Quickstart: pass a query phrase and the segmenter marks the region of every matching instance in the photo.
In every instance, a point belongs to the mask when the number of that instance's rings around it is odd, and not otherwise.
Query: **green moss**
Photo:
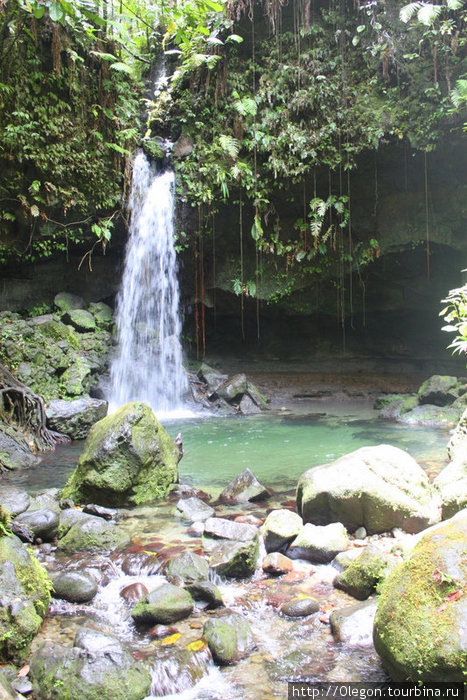
[[[460,560],[463,552],[465,562],[465,533],[453,530],[439,539],[435,536],[419,543],[409,559],[395,569],[382,586],[375,622],[375,646],[388,667],[394,680],[453,681],[467,681],[467,650],[461,651],[459,633],[459,611],[455,601],[447,602],[445,597],[459,585],[449,571],[445,571],[446,561],[444,554],[448,548],[457,550]]]
[[[51,339],[55,342],[66,341],[68,345],[76,350],[79,350],[79,341],[75,332],[71,327],[60,322],[51,320],[37,326],[37,332]]]

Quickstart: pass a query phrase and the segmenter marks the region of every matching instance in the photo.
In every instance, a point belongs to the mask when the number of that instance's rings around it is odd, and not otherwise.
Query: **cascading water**
[[[175,411],[181,408],[182,396],[187,387],[187,379],[182,365],[181,324],[179,309],[178,267],[174,242],[174,172],[168,171],[157,174],[143,153],[139,153],[134,160],[132,187],[129,204],[131,215],[123,278],[117,301],[118,352],[111,368],[110,404],[116,407],[132,400],[140,400],[148,403],[157,414]]]

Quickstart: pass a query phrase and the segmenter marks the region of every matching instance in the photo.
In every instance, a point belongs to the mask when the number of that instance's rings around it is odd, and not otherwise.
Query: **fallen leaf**
[[[187,645],[187,649],[191,651],[196,651],[194,652],[200,651],[206,649],[207,644],[206,643],[203,639],[199,639],[194,641]]]
[[[462,594],[462,590],[456,590],[456,591],[449,593],[445,598],[445,600],[450,602],[458,600],[461,596]]]
[[[180,633],[176,633],[164,638],[163,637],[161,644],[163,645],[170,646],[176,644],[181,635]]]
[[[18,671],[17,676],[19,678],[27,676],[29,672],[30,668],[31,667],[27,664],[26,664]]]

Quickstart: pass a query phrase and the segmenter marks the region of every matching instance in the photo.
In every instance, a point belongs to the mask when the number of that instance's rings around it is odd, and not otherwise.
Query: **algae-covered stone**
[[[46,409],[47,421],[47,426],[51,429],[62,433],[74,439],[82,439],[86,438],[94,424],[105,417],[107,413],[108,403],[104,400],[92,398],[80,398],[73,401],[67,401],[60,399],[50,401]]]
[[[383,585],[375,619],[374,632],[375,647],[390,675],[393,680],[462,682],[467,680],[467,608],[465,592],[467,588],[467,560],[466,553],[467,531],[467,508],[449,520],[430,528],[424,533],[408,558],[393,571]]]
[[[265,546],[267,552],[275,552],[284,549],[298,534],[303,526],[303,522],[301,517],[292,511],[285,509],[278,509],[270,512],[261,528]]]
[[[34,556],[30,553],[15,535],[0,537],[0,600],[5,602],[0,605],[0,661],[4,662],[10,660],[21,662],[27,654],[32,640],[39,630],[50,599],[50,581],[46,572]]]
[[[170,559],[165,568],[165,575],[169,582],[177,585],[184,584],[184,585],[207,580],[209,573],[209,566],[206,560],[202,557],[195,553],[190,551],[186,551],[179,555]]]
[[[241,659],[246,657],[254,649],[255,644],[248,621],[241,615],[235,612],[229,610],[218,617],[207,621],[204,626],[203,631],[203,635],[207,642],[214,659],[219,665],[228,665],[237,663]]]
[[[90,502],[112,507],[145,503],[160,499],[168,490],[171,484],[177,481],[177,451],[172,440],[156,418],[150,407],[140,402],[131,402],[94,425],[88,437],[81,457],[75,470],[66,485],[62,494],[63,498],[71,497],[76,504]]]
[[[76,354],[74,356],[74,361],[63,373],[61,377],[61,385],[63,389],[63,392],[69,396],[80,396],[84,391],[86,387],[86,380],[91,372],[91,367],[88,361],[84,358]]]
[[[377,542],[369,545],[362,551],[359,556],[346,567],[334,580],[334,586],[339,589],[343,590],[353,597],[359,600],[365,600],[375,591],[377,587],[385,578],[389,569],[395,565],[398,561],[394,554],[388,553],[385,547]]]
[[[84,300],[79,296],[72,293],[66,292],[59,292],[54,298],[54,303],[56,307],[59,311],[63,312],[67,311],[71,309],[79,309],[84,307]]]
[[[80,603],[87,602],[93,599],[97,592],[97,585],[94,579],[88,574],[76,571],[65,571],[57,575],[53,581],[53,597],[63,599],[73,603]]]
[[[458,396],[458,389],[460,384],[457,378],[453,376],[433,375],[424,382],[420,387],[418,391],[418,396],[420,404],[432,404],[438,406],[445,406],[453,402]]]
[[[246,542],[226,541],[220,542],[210,549],[209,565],[217,574],[231,578],[245,578],[253,575],[255,571],[258,559],[259,551],[259,541],[257,537],[254,539]]]
[[[33,678],[34,696],[38,700],[140,700],[150,694],[151,678],[149,671],[142,663],[138,663],[117,639],[108,634],[101,633],[93,629],[81,628],[77,634],[72,648],[57,644],[47,643],[34,653],[30,663],[30,671]]]
[[[187,617],[192,613],[194,605],[192,597],[188,591],[172,584],[168,583],[161,586],[150,593],[142,600],[136,604],[132,610],[131,615],[137,625],[170,624]]]
[[[361,448],[330,463],[310,469],[301,476],[297,488],[297,508],[304,521],[319,524],[341,521],[351,532],[364,525],[368,533],[380,533],[399,527],[410,533],[418,532],[440,520],[440,497],[430,484],[426,473],[407,452],[388,444]]]
[[[116,549],[120,549],[129,544],[130,538],[125,532],[121,531],[115,523],[110,523],[99,517],[84,514],[84,517],[80,517],[59,540],[58,545],[59,550],[70,553],[82,551],[91,552],[112,551]]]
[[[109,306],[103,302],[97,302],[89,304],[88,310],[94,317],[96,324],[99,328],[110,329],[113,323],[113,312],[110,306]]]
[[[64,314],[63,319],[64,321],[72,326],[79,332],[85,332],[94,331],[96,327],[96,322],[94,316],[90,312],[83,309],[71,309]]]

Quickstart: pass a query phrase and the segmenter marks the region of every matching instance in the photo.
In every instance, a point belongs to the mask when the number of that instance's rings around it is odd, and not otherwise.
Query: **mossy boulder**
[[[467,681],[467,560],[466,553],[467,531],[467,508],[449,520],[430,528],[424,533],[408,558],[393,571],[383,585],[374,624],[374,641],[376,649],[393,680],[462,682]]]
[[[79,398],[73,401],[66,401],[62,399],[51,400],[46,408],[47,422],[47,426],[51,429],[62,433],[73,439],[84,439],[89,433],[92,426],[97,422],[105,417],[107,413],[108,403],[104,400],[92,398]]]
[[[96,326],[96,322],[94,316],[90,312],[83,309],[71,309],[64,314],[63,319],[65,323],[69,324],[80,333],[81,332],[87,332],[95,330]]]
[[[15,535],[0,537],[0,600],[5,602],[0,605],[0,663],[12,660],[19,663],[23,661],[29,650],[30,643],[39,630],[50,599],[50,591],[51,583],[47,574],[37,560],[26,548]]]
[[[163,497],[171,485],[178,480],[177,465],[177,451],[172,440],[156,418],[150,407],[140,402],[131,402],[122,407],[115,413],[106,417],[94,425],[86,441],[83,453],[76,468],[62,492],[62,498],[71,497],[75,503],[86,503],[90,502],[105,506],[116,507],[152,502]]]
[[[445,406],[450,404],[458,397],[460,384],[457,378],[453,376],[433,375],[426,380],[420,387],[418,391],[418,399],[420,404],[430,404],[438,406]]]
[[[219,617],[208,620],[205,624],[203,630],[203,635],[207,642],[210,650],[213,656],[214,661],[220,665],[228,665],[235,664],[240,660],[248,656],[255,646],[255,642],[248,621],[240,614],[227,609]]]
[[[266,552],[276,552],[285,549],[290,542],[296,538],[303,526],[303,522],[301,517],[292,511],[285,509],[278,509],[270,512],[261,528],[261,534],[263,535]]]
[[[54,304],[57,309],[61,312],[65,312],[74,309],[78,309],[83,308],[84,304],[84,300],[79,296],[72,293],[66,292],[59,292],[54,298]]]
[[[71,554],[77,552],[105,552],[120,549],[129,544],[130,540],[129,536],[118,527],[115,523],[106,521],[102,518],[96,516],[80,513],[81,517],[75,521],[61,537],[58,543],[58,549]],[[60,526],[60,533],[63,533],[63,521]]]
[[[440,491],[442,503],[442,514],[443,520],[447,520],[461,510],[467,507],[467,455],[463,456],[459,455],[456,459],[445,467],[435,479],[434,484]]]
[[[136,625],[170,624],[187,617],[192,613],[194,606],[193,599],[188,591],[172,584],[168,583],[163,585],[151,592],[142,600],[133,607],[131,615]]]
[[[252,576],[256,569],[259,553],[259,540],[257,536],[255,539],[246,542],[232,541],[221,541],[217,544],[209,548],[210,552],[209,561],[210,568],[220,575],[230,578],[246,578]],[[207,541],[203,538],[203,547]]]
[[[207,580],[209,575],[209,566],[207,560],[195,553],[190,551],[186,551],[177,556],[170,559],[167,563],[164,573],[168,581],[176,585],[188,585],[192,583],[198,583]]]
[[[99,328],[103,328],[108,330],[112,327],[113,323],[113,312],[110,306],[109,306],[103,302],[96,302],[90,304],[88,310],[93,316],[96,324]]]
[[[142,664],[135,661],[131,654],[115,637],[84,627],[77,632],[72,649],[60,644],[45,643],[32,657],[30,664],[30,671],[33,678],[34,696],[38,700],[140,700],[149,694],[151,685],[151,677],[148,669]]]
[[[350,562],[348,566],[334,579],[334,586],[339,589],[343,590],[353,597],[359,600],[365,600],[376,590],[378,586],[385,578],[390,568],[394,566],[398,561],[395,555],[387,551],[385,547],[379,543],[375,542],[368,545],[354,561]]]
[[[418,532],[440,520],[440,497],[430,484],[425,472],[407,452],[388,444],[371,447],[363,447],[332,462],[310,469],[300,477],[297,488],[297,509],[304,521],[320,525],[335,522],[342,522],[350,532],[363,525],[369,534],[385,532],[397,526],[411,533]]]

